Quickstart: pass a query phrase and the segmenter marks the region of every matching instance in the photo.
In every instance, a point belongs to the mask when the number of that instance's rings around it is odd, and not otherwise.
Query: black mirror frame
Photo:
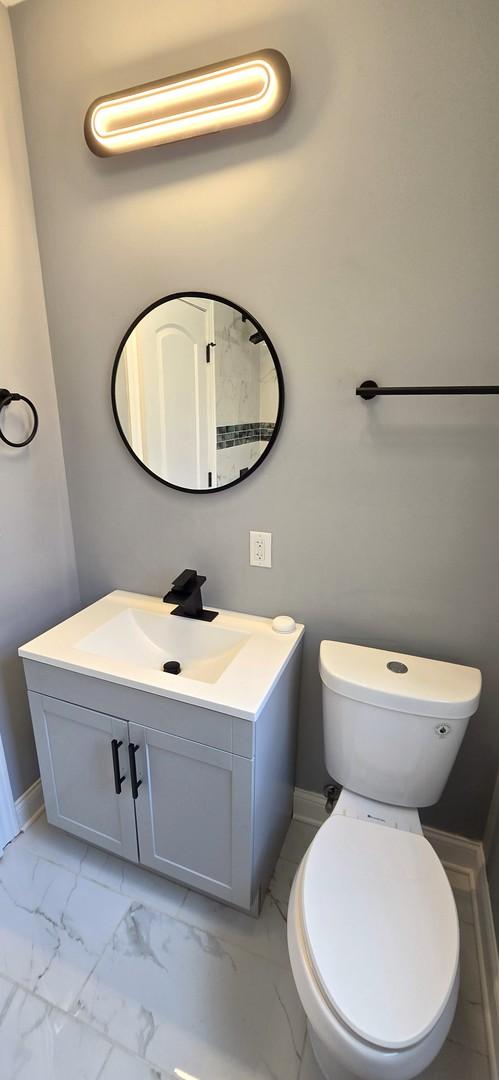
[[[140,312],[126,331],[119,345],[113,365],[111,381],[111,400],[114,419],[121,438],[130,454],[144,471],[161,483],[175,490],[198,495],[213,494],[227,490],[241,483],[254,473],[268,456],[277,438],[283,418],[285,393],[282,369],[275,347],[264,328],[252,314],[238,304],[222,296],[200,291],[183,291],[170,294],[154,302]],[[131,447],[120,423],[116,400],[116,383],[118,368],[124,346],[137,325],[147,314],[159,306],[169,301],[184,298],[182,297],[204,298],[222,303],[233,308],[249,321],[262,336],[272,357],[277,375],[279,398],[277,415],[273,433],[266,447],[258,459],[242,476],[220,487],[193,489],[174,484],[155,473],[142,461]]]

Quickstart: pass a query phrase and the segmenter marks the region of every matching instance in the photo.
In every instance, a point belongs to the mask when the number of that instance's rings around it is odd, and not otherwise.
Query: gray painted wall
[[[206,601],[263,614],[289,612],[307,624],[297,781],[302,787],[320,789],[324,779],[317,646],[324,635],[479,665],[485,677],[482,707],[473,721],[442,802],[426,816],[435,824],[478,837],[483,829],[498,760],[499,418],[497,399],[399,399],[366,405],[354,398],[354,386],[367,376],[388,383],[498,382],[497,53],[499,7],[494,0],[255,0],[247,6],[229,0],[29,0],[11,10],[27,130],[80,577],[85,602],[116,586],[159,594],[181,568],[192,565],[207,574]],[[267,327],[282,360],[288,398],[282,432],[272,454],[255,476],[233,491],[198,497],[167,490],[135,466],[113,426],[108,386],[114,353],[127,324],[145,305],[167,292],[202,288],[240,301]],[[86,149],[82,134],[83,113],[94,96],[264,46],[282,48],[293,72],[293,95],[284,113],[265,125],[112,160],[98,160]],[[273,532],[273,570],[249,568],[249,528]]]
[[[16,648],[78,607],[76,570],[49,339],[13,45],[7,11],[0,2],[0,205],[1,209],[0,246],[0,386],[31,396],[39,410],[41,428],[34,442],[26,449],[14,450],[0,442],[0,729],[15,799],[39,776],[22,668]],[[23,437],[26,418],[2,415],[2,427],[8,424],[11,439]]]

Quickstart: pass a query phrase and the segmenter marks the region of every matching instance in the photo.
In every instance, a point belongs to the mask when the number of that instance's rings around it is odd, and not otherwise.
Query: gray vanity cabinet
[[[292,814],[299,651],[294,653],[256,720],[250,720],[28,659],[24,664],[48,821],[85,841],[247,911],[257,913],[275,865]],[[118,749],[121,792],[117,794],[112,742],[122,743]]]
[[[31,692],[29,696],[48,821],[82,839],[233,904],[247,908],[251,907],[252,832],[252,760],[55,698]],[[113,767],[112,741],[116,741],[122,791],[116,794]],[[128,746],[133,746],[138,787],[133,799]]]
[[[29,693],[30,705],[43,785],[46,812],[49,821],[88,842],[129,859],[137,860],[137,847],[133,801],[130,796],[120,797],[115,795],[112,755],[112,739],[122,744],[118,750],[121,766],[125,765],[128,742],[128,726],[126,722],[105,714],[42,695]]]
[[[252,849],[251,813],[252,809],[252,764],[250,760],[179,737],[130,723],[130,739],[139,748],[136,752],[137,775],[143,780],[135,804],[141,863],[166,875],[232,903],[244,906],[250,905]]]

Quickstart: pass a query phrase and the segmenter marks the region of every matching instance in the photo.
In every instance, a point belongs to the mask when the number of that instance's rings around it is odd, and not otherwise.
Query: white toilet
[[[469,721],[478,706],[482,677],[477,669],[325,640],[320,649],[326,769],[344,787],[331,816],[318,832],[301,863],[293,885],[288,914],[288,942],[293,977],[308,1020],[308,1030],[318,1064],[326,1080],[408,1080],[423,1071],[441,1049],[454,1015],[459,985],[459,927],[453,895],[441,863],[423,834],[417,807],[434,804],[441,795]]]

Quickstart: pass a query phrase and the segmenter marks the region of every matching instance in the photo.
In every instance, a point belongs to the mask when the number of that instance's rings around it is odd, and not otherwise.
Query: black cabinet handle
[[[142,783],[142,780],[137,780],[136,763],[135,753],[139,748],[138,744],[129,743],[128,748],[129,753],[130,773],[132,796],[135,801],[138,796],[138,789]]]
[[[121,794],[121,783],[125,780],[125,776],[121,776],[120,772],[119,749],[122,745],[122,741],[114,738],[111,743],[113,764],[115,791],[117,795]]]

